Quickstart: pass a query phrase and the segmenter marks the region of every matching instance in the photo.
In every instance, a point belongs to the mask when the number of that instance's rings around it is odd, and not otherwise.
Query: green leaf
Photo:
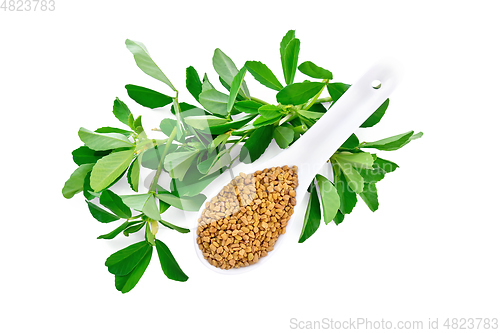
[[[224,82],[229,86],[231,85],[233,81],[235,76],[237,75],[239,71],[232,60],[225,54],[221,50],[217,48],[214,52],[213,60],[212,58],[214,68]],[[248,90],[247,86],[245,82],[243,82],[241,88],[241,93],[246,99],[250,99],[250,94]]]
[[[285,149],[286,148],[293,142],[294,136],[294,132],[292,128],[283,126],[280,126],[275,128],[273,132],[273,136],[276,141],[276,142],[281,149]]]
[[[127,174],[127,180],[129,184],[131,189],[136,192],[138,192],[139,181],[140,169],[140,165],[139,160],[137,157],[132,163],[129,168]]]
[[[374,148],[380,150],[389,151],[396,150],[402,147],[408,143],[413,135],[414,131],[410,131],[405,133],[393,136],[387,138],[372,142],[366,142],[361,144],[360,147],[365,148]]]
[[[95,151],[86,146],[81,146],[73,151],[72,154],[74,162],[78,165],[86,164],[95,163],[102,157],[109,154],[112,150],[102,151]]]
[[[335,224],[338,225],[343,222],[345,215],[339,210],[335,216],[334,219]]]
[[[156,196],[158,199],[167,203],[176,208],[186,211],[198,211],[206,199],[206,195],[200,194],[190,197],[180,197],[174,194],[164,190],[157,192]]]
[[[288,85],[288,78],[287,74],[288,68],[286,64],[286,58],[285,60],[286,54],[286,50],[291,41],[295,39],[295,30],[289,30],[283,38],[280,44],[280,55],[282,67],[285,79]]]
[[[359,140],[355,134],[352,134],[341,146],[342,148],[349,149],[353,149],[359,146]]]
[[[176,91],[176,90],[170,81],[152,59],[144,44],[127,39],[126,41],[126,45],[129,50],[133,55],[136,63],[139,68],[145,73],[154,78],[168,85],[172,90]]]
[[[337,82],[335,83],[330,83],[327,85],[327,89],[329,93],[333,103],[332,104],[336,102],[347,90],[350,86],[349,84],[339,83],[341,82]]]
[[[99,133],[115,133],[122,134],[128,137],[134,132],[127,130],[125,130],[118,128],[106,126],[107,127],[101,127],[95,130],[94,132]]]
[[[219,80],[223,87],[229,92],[231,88],[229,83],[228,85],[219,75]]]
[[[217,171],[227,165],[231,163],[231,157],[227,150],[223,150],[213,154],[209,154],[207,158],[203,160],[199,159],[197,166],[199,171],[203,174],[207,175]]]
[[[69,178],[65,183],[62,192],[63,196],[68,199],[72,197],[83,190],[84,182],[86,175],[91,171],[94,166],[94,163],[89,163],[87,164],[82,164],[73,172]]]
[[[355,192],[348,186],[347,181],[345,177],[341,171],[337,163],[334,164],[335,186],[340,199],[340,206],[339,210],[344,214],[350,214],[355,206],[357,202],[357,196]]]
[[[259,61],[246,61],[245,66],[248,70],[258,82],[269,88],[279,91],[284,88],[282,85],[273,73],[266,65]]]
[[[115,276],[115,288],[123,293],[126,293],[133,289],[143,275],[146,269],[150,262],[152,255],[153,249],[151,245],[145,255],[133,270],[128,274],[124,276]]]
[[[329,79],[329,80],[333,79],[333,76],[331,72],[321,67],[320,67],[309,61],[306,61],[299,65],[298,69],[304,74],[313,78],[320,79]]]
[[[295,38],[290,41],[286,47],[283,60],[284,61],[283,65],[285,81],[288,86],[293,83],[298,63],[298,58],[300,47],[300,43],[299,39]]]
[[[168,247],[160,240],[156,240],[156,246],[158,255],[162,269],[164,273],[169,279],[183,282],[188,280],[188,276],[184,273],[178,264]]]
[[[246,69],[244,66],[236,75],[233,80],[231,84],[229,98],[227,105],[227,112],[230,113],[233,108],[235,102],[241,87],[244,81],[244,78],[246,73]]]
[[[231,135],[229,134],[220,134],[209,144],[208,148],[208,152],[211,153],[222,144],[224,145]]]
[[[263,127],[269,125],[273,125],[281,119],[283,115],[281,114],[280,114],[275,117],[270,119],[268,119],[262,116],[258,117],[253,123],[247,124],[244,126],[232,132],[233,135],[241,136],[258,128]]]
[[[281,115],[281,108],[278,107],[274,105],[262,105],[258,110],[259,114],[261,114],[264,118],[269,119],[271,119],[282,116]]]
[[[321,219],[321,213],[319,200],[316,188],[313,181],[310,186],[311,193],[309,199],[305,214],[303,227],[298,242],[302,243],[315,233],[319,227]]]
[[[224,116],[227,116],[228,113],[227,108],[229,96],[214,89],[213,89],[202,92],[199,96],[199,101],[201,105],[211,112],[217,114]]]
[[[202,92],[209,90],[215,89],[214,87],[210,82],[206,73],[205,72],[202,84]]]
[[[123,102],[120,99],[116,98],[113,105],[113,113],[118,120],[126,125],[128,125],[128,120],[129,116],[131,113],[127,105]]]
[[[139,115],[134,121],[133,125],[134,127],[134,131],[139,134],[143,131],[142,122],[142,115]]]
[[[183,181],[176,179],[172,179],[171,184],[172,189],[176,189],[178,194],[181,196],[194,196],[198,194],[202,191],[215,179],[225,170],[223,168],[220,173],[213,173],[207,176],[202,179],[199,178],[204,176],[199,173],[195,165],[192,169],[195,169],[197,174],[200,174],[190,178],[188,173]]]
[[[168,118],[164,118],[160,123],[160,130],[168,137],[170,136],[173,130],[177,125],[177,124],[176,120]]]
[[[89,201],[86,201],[90,212],[93,217],[100,222],[105,223],[107,223],[115,221],[120,219],[119,217],[111,213],[110,213],[98,206]]]
[[[375,165],[379,168],[383,170],[387,173],[395,171],[399,166],[395,163],[388,160],[383,159],[379,157],[377,157],[374,162]]]
[[[145,204],[148,199],[149,199],[151,195],[150,193],[146,193],[144,194],[123,195],[120,196],[124,204],[128,206],[128,207],[137,211],[142,211]]]
[[[256,114],[258,113],[258,109],[263,105],[259,103],[254,101],[246,100],[244,101],[240,101],[235,103],[234,108],[239,111],[242,112],[252,114]]]
[[[177,151],[173,153],[167,154],[164,161],[164,169],[167,170],[172,178],[177,178],[182,181],[192,161],[195,159],[199,152],[197,149],[193,151]]]
[[[213,115],[212,114],[205,110],[189,104],[188,103],[181,102],[179,105],[180,112],[183,118],[191,116],[209,115]],[[174,116],[176,115],[176,114],[174,106],[172,104],[171,111]]]
[[[96,195],[96,194],[90,186],[90,177],[91,175],[89,171],[85,177],[83,187],[83,192],[84,196],[87,200],[91,200],[98,195]]]
[[[134,146],[127,137],[122,134],[114,133],[99,133],[93,132],[81,127],[78,132],[78,134],[82,142],[83,142],[91,149],[96,151],[100,151],[113,149],[118,148],[130,148]]]
[[[406,145],[413,140],[420,138],[423,136],[423,132],[418,132],[420,133],[417,133],[413,135],[400,147],[398,149]],[[395,150],[394,148],[393,150]]]
[[[132,114],[129,114],[128,121],[128,126],[133,130],[135,130],[134,125],[134,118]]]
[[[157,170],[160,162],[161,157],[166,146],[165,144],[161,144],[163,145],[155,146],[145,151],[142,156],[141,161],[141,165],[146,168],[154,170]],[[177,149],[177,145],[171,144],[168,149],[167,154],[173,152]]]
[[[150,224],[148,223],[146,223],[145,239],[150,245],[155,246],[155,237],[152,233],[151,231]]]
[[[139,231],[143,228],[146,223],[146,221],[143,221],[136,225],[133,225],[129,227],[123,231],[124,236],[128,237],[130,234],[135,233]]]
[[[266,118],[262,116],[258,118],[251,124],[253,128],[258,128],[264,126],[270,125],[275,123],[281,119],[283,115],[282,114],[277,114],[275,117],[271,118]]]
[[[167,204],[162,201],[159,201],[159,210],[160,214],[163,214],[169,207],[170,209],[170,205]]]
[[[364,182],[367,183],[374,183],[379,181],[383,179],[385,175],[385,171],[379,168],[374,165],[374,169],[370,169],[356,168],[356,169],[363,178]]]
[[[359,173],[353,166],[351,163],[345,163],[341,161],[337,160],[340,167],[350,188],[356,193],[359,194],[363,190],[364,184],[364,179]]]
[[[323,211],[323,217],[326,224],[332,221],[337,213],[340,206],[340,199],[336,189],[333,183],[322,175],[317,174],[316,179],[319,187],[321,200]]]
[[[276,96],[278,102],[285,105],[291,104],[296,105],[304,104],[322,90],[325,84],[320,82],[303,82],[301,83],[297,83],[291,84],[279,91]]]
[[[225,133],[231,130],[238,130],[243,126],[248,123],[256,117],[256,115],[247,115],[235,120],[221,124],[216,125],[200,130],[201,131],[208,134],[215,135]]]
[[[311,105],[309,109],[307,110],[318,113],[323,113],[327,112],[327,110],[323,105],[322,103],[317,103],[312,105]]]
[[[141,222],[142,221],[126,221],[112,231],[106,234],[101,235],[96,238],[99,239],[112,239],[114,238],[124,230],[130,226],[136,225],[137,224]]]
[[[198,74],[194,67],[191,66],[186,69],[186,86],[188,90],[195,99],[199,102],[199,95],[202,91],[202,82],[201,82]]]
[[[224,124],[228,122],[226,119],[214,116],[208,115],[203,115],[201,116],[191,116],[187,117],[184,119],[185,123],[197,129],[206,131],[210,134],[210,128],[215,126]]]
[[[284,65],[284,61],[285,51],[287,46],[291,40],[295,38],[295,30],[289,30],[282,39],[282,40],[280,43],[280,53],[281,61],[283,68],[283,72],[285,72]]]
[[[372,183],[365,183],[363,191],[359,194],[360,196],[367,205],[372,212],[374,212],[378,209],[379,205],[378,199],[377,190],[376,186],[374,182],[370,182]]]
[[[271,142],[273,137],[273,125],[261,127],[255,130],[246,141],[241,149],[239,158],[241,162],[246,163],[251,163],[258,159],[265,151]]]
[[[363,123],[360,127],[364,128],[371,127],[378,123],[384,115],[389,105],[389,99],[386,99],[382,105]]]
[[[339,152],[334,154],[334,158],[341,164],[349,164],[355,167],[362,168],[371,169],[374,162],[372,154],[365,152],[349,153],[351,152]]]
[[[190,231],[189,229],[183,228],[168,222],[163,220],[161,220],[157,221],[166,227],[169,228],[173,230],[175,230],[181,233],[189,233]],[[160,202],[162,202],[161,200]]]
[[[312,120],[316,120],[320,118],[324,115],[324,113],[305,110],[298,110],[299,115],[308,119]]]
[[[157,221],[161,219],[161,218],[157,204],[155,198],[153,194],[150,194],[144,205],[142,209],[142,212],[148,217],[152,219]]]
[[[126,150],[124,151],[114,152],[100,159],[95,165],[92,171],[90,179],[90,185],[95,192],[99,192],[106,188],[116,180],[127,168],[134,158],[134,150]]]
[[[109,209],[115,214],[120,217],[126,219],[132,217],[131,212],[129,207],[123,203],[122,199],[116,194],[109,190],[104,190],[101,194],[99,199],[99,203],[105,207]]]
[[[125,86],[125,87],[130,98],[131,98],[136,102],[141,105],[152,109],[165,106],[169,104],[173,101],[172,97],[163,94],[154,90],[139,86],[129,84]]]
[[[137,265],[146,254],[151,247],[146,241],[142,241],[131,245],[110,255],[105,262],[105,266],[108,267],[108,271],[113,274],[120,276],[128,275]]]

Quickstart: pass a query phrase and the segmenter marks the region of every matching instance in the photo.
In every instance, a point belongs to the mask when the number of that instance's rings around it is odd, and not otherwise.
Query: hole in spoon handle
[[[280,159],[299,167],[299,175],[302,183],[306,187],[329,158],[363,123],[390,95],[400,80],[401,70],[399,64],[393,60],[385,60],[374,65],[350,87],[332,107],[296,142],[288,149],[281,154]]]

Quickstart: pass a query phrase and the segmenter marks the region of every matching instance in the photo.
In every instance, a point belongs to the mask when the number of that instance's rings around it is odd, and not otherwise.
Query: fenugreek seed
[[[238,268],[255,263],[273,249],[275,243],[280,235],[286,232],[286,225],[290,215],[293,214],[293,206],[296,202],[295,195],[295,187],[299,184],[296,173],[297,167],[274,167],[247,175],[241,174],[231,181],[219,194],[206,204],[201,216],[196,233],[198,236],[196,241],[204,256],[210,264],[222,269]]]

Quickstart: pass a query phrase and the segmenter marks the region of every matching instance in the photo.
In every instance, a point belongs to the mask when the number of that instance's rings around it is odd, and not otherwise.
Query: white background
[[[187,331],[288,332],[291,318],[303,321],[324,319],[421,320],[470,317],[500,317],[499,220],[497,211],[499,195],[497,126],[499,118],[500,65],[498,5],[496,1],[244,1],[56,1],[55,12],[0,12],[0,103],[3,143],[1,168],[3,181],[0,293],[0,331],[5,332],[176,332]],[[380,209],[372,214],[362,201],[340,226],[324,225],[303,245],[292,240],[278,250],[270,262],[244,275],[226,276],[210,272],[200,263],[193,250],[192,237],[162,229],[157,236],[168,244],[189,279],[185,284],[168,280],[162,273],[156,254],[138,286],[126,296],[115,290],[113,278],[103,263],[111,253],[138,240],[140,236],[109,241],[95,239],[113,228],[92,219],[81,194],[70,200],[63,199],[61,187],[75,168],[70,152],[81,144],[77,135],[79,127],[121,126],[111,113],[115,96],[130,104],[133,114],[142,114],[147,128],[155,127],[169,111],[145,109],[129,100],[123,85],[131,83],[170,93],[169,88],[139,71],[123,41],[128,38],[144,42],[155,60],[179,90],[181,101],[195,102],[184,87],[185,68],[191,65],[217,82],[210,62],[214,49],[219,47],[241,67],[246,60],[260,60],[274,70],[280,79],[279,42],[288,29],[295,29],[302,46],[298,62],[309,60],[334,72],[334,80],[351,83],[381,56],[393,56],[405,66],[405,79],[393,95],[386,116],[377,127],[356,132],[366,142],[412,130],[424,132],[424,137],[395,152],[380,152],[379,156],[397,162],[401,167],[378,184]],[[266,89],[248,76],[248,83],[253,95],[272,100]],[[185,226],[186,221],[171,221]]]

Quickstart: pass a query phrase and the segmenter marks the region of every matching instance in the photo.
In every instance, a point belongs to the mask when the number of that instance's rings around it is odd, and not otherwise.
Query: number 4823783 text
[[[55,0],[4,0],[0,6],[0,10],[7,11],[55,11]]]

